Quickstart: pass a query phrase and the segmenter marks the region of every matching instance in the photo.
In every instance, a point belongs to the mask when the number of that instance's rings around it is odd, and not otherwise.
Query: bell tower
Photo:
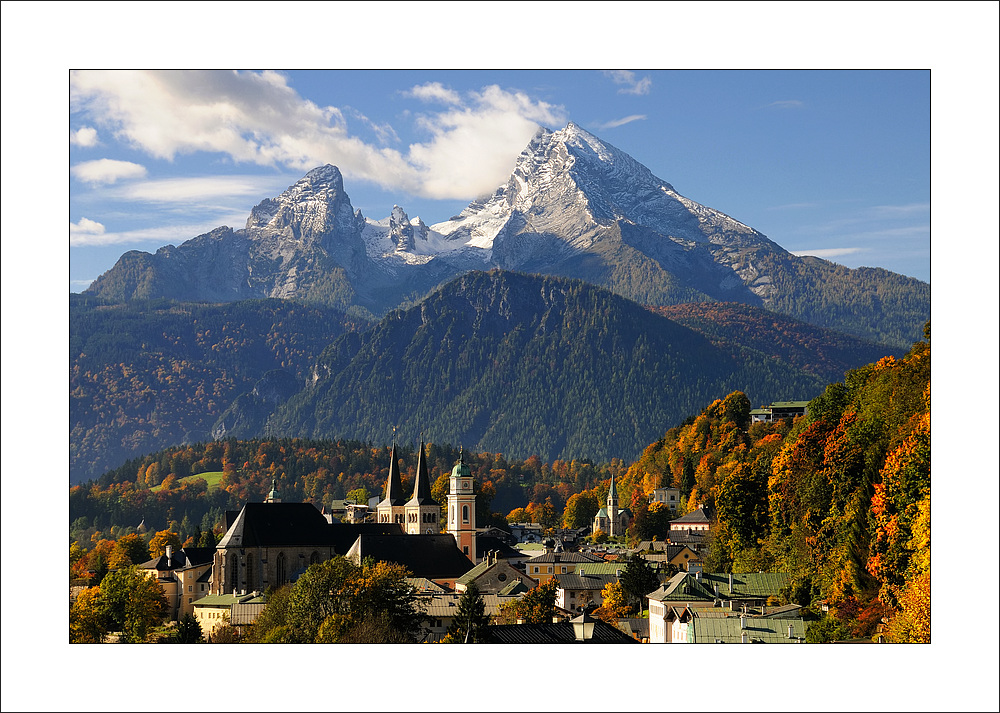
[[[421,438],[413,496],[404,506],[405,523],[404,528],[407,534],[440,534],[440,527],[439,517],[440,511],[440,506],[431,496],[431,489],[423,439]]]
[[[473,563],[477,563],[476,540],[476,497],[473,487],[473,478],[469,466],[464,463],[464,457],[460,450],[460,459],[451,472],[449,493],[447,497],[447,532],[455,538],[458,547]]]
[[[618,494],[614,478],[614,474],[612,474],[610,486],[608,494],[606,507],[608,518],[608,535],[612,537],[624,534],[620,531],[619,500]]]

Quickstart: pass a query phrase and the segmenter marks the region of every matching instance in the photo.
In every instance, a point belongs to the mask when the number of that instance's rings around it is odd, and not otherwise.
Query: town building
[[[672,539],[675,532],[683,530],[707,533],[711,531],[711,513],[707,511],[706,507],[702,505],[692,512],[685,515],[670,522],[670,535]]]
[[[675,515],[680,507],[681,495],[679,488],[665,487],[654,489],[650,502],[662,503]]]
[[[809,401],[776,401],[769,405],[754,409],[750,411],[751,424],[760,422],[769,423],[799,416],[803,416],[807,414]]]
[[[569,552],[549,552],[525,561],[525,572],[540,583],[544,583],[557,574],[567,574],[576,573],[579,567],[604,561],[602,559],[585,553]]]
[[[461,449],[459,463],[454,466],[449,479],[449,493],[447,497],[447,514],[446,531],[453,536],[458,547],[473,563],[477,563],[476,498],[473,486],[473,478],[469,466],[465,464]]]
[[[157,581],[164,593],[168,606],[168,615],[171,620],[178,621],[187,614],[193,613],[193,603],[209,591],[212,566],[215,550],[211,548],[182,548],[174,552],[172,545],[167,545],[164,555],[138,565],[138,570]]]

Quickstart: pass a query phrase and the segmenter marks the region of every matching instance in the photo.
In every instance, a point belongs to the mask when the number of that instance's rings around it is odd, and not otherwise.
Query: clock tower
[[[473,478],[469,466],[465,464],[460,450],[460,459],[451,472],[449,493],[447,497],[447,532],[453,535],[459,548],[473,563],[477,563],[476,542],[476,496],[473,489]]]

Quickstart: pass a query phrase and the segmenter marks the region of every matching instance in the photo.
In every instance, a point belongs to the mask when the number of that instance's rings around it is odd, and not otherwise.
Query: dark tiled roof
[[[696,510],[681,517],[671,521],[671,524],[678,523],[709,523],[710,519],[703,506]]]
[[[638,643],[635,639],[606,622],[595,621],[592,639],[586,642],[577,642],[572,622],[564,622],[553,624],[528,624],[496,625],[488,628],[489,643],[510,644],[578,643],[608,644],[613,643]]]
[[[446,534],[385,536],[361,534],[352,549],[356,548],[360,559],[371,557],[380,561],[394,562],[405,566],[413,577],[425,577],[429,579],[445,579],[458,578],[474,567],[469,559],[458,549],[454,537]]]
[[[617,575],[613,574],[587,574],[582,576],[575,574],[558,574],[554,575],[560,589],[569,590],[602,590],[607,584],[619,581]]]
[[[234,547],[307,546],[322,545],[329,542],[329,524],[317,508],[309,503],[247,503],[218,544],[219,548]]]
[[[480,557],[486,553],[492,551],[498,552],[501,559],[523,559],[528,556],[522,552],[511,547],[497,537],[476,535],[476,551]]]
[[[138,566],[143,569],[154,569],[158,571],[173,570],[180,570],[212,563],[216,548],[183,548],[173,552],[169,562],[165,554],[147,561]]]
[[[405,536],[401,525],[397,523],[359,523],[353,524],[336,522],[328,525],[329,531],[329,541],[336,554],[345,555],[360,535]]]

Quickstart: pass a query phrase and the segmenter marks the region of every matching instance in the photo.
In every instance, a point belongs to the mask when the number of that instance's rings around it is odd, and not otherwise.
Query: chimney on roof
[[[172,545],[168,544],[166,546],[165,554],[168,566],[170,566],[171,561],[172,557],[172,552],[173,550]]]
[[[745,615],[741,615],[740,618],[740,628],[745,630],[746,626],[745,619]]]
[[[788,625],[788,631],[787,638],[792,639],[793,637],[793,624],[790,622]]]
[[[731,596],[733,589],[733,577],[731,571],[729,574],[729,593]]]
[[[748,643],[748,636],[746,632],[743,632],[741,636],[741,643]]]

